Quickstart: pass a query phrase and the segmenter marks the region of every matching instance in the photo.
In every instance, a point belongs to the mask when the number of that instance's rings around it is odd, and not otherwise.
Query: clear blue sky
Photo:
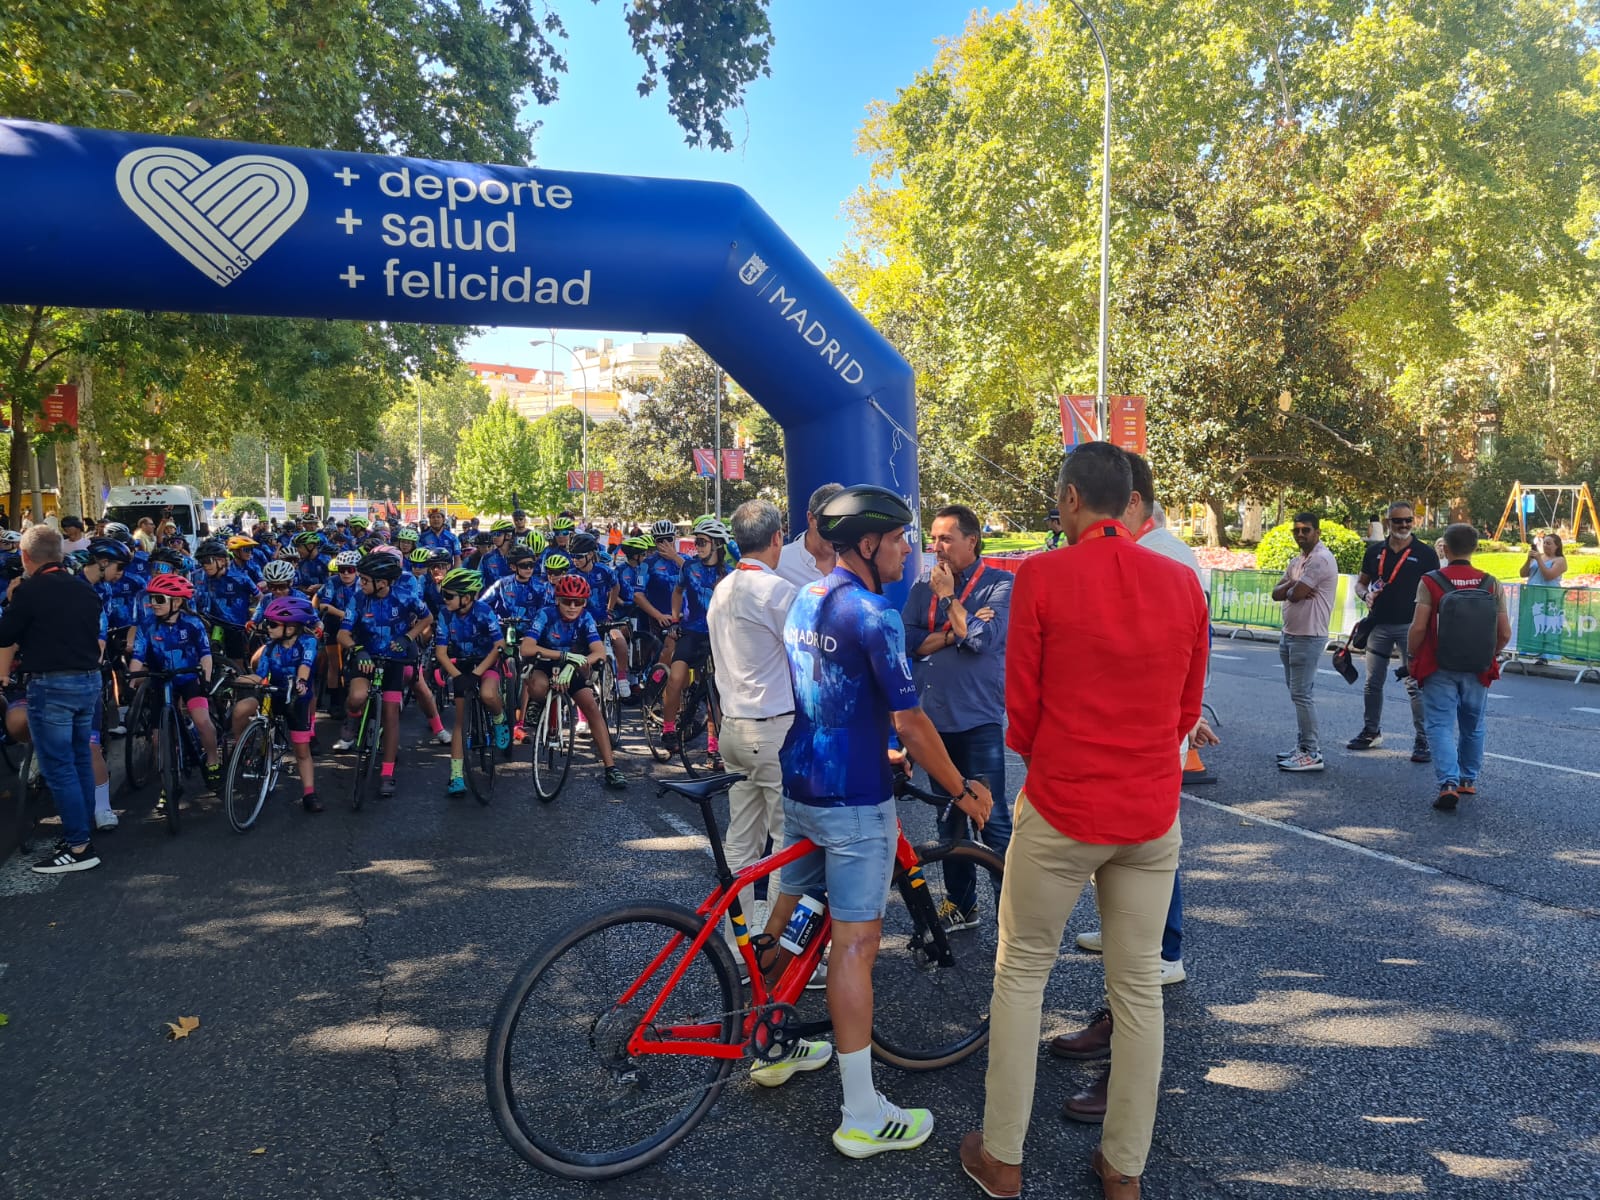
[[[642,99],[635,90],[644,66],[634,54],[617,3],[569,0],[558,7],[570,35],[561,49],[570,66],[555,104],[526,113],[543,122],[535,140],[538,164],[555,169],[714,180],[741,185],[820,266],[826,267],[848,235],[841,206],[867,178],[868,162],[853,151],[857,133],[872,100],[890,100],[935,58],[937,39],[958,36],[975,6],[968,0],[773,0],[770,10],[775,42],[770,61],[772,74],[749,87],[744,108],[729,115],[735,149],[725,152],[691,148],[667,111],[664,88]],[[530,350],[529,340],[549,336],[545,331],[495,327],[462,346],[464,359],[538,366],[548,364],[548,349]],[[568,345],[592,345],[598,332],[563,330],[556,337]],[[619,340],[638,337],[638,331],[608,331]],[[556,354],[557,369],[568,369],[565,355]]]

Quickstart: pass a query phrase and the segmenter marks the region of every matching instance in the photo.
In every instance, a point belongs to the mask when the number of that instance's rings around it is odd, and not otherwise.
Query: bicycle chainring
[[[799,1017],[796,1008],[791,1004],[775,1003],[764,1006],[757,1011],[747,1049],[751,1056],[760,1062],[775,1063],[788,1056],[800,1039],[798,1032],[792,1027]]]

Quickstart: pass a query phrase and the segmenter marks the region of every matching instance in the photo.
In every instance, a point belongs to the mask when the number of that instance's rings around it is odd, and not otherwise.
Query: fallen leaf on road
[[[0,1013],[0,1027],[4,1027],[8,1025],[9,1020],[8,1015],[4,1013]]]
[[[180,1016],[177,1023],[167,1023],[169,1041],[187,1038],[192,1032],[200,1027],[200,1019],[196,1016]]]
[[[249,1153],[253,1156],[261,1156],[266,1154],[266,1147],[263,1146],[252,1149]]]

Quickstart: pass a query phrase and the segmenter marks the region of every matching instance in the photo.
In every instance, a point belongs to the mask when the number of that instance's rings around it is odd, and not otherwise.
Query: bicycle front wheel
[[[251,721],[235,746],[229,760],[223,793],[224,807],[231,825],[236,832],[245,833],[254,826],[276,781],[275,753],[267,722],[259,718]]]
[[[158,730],[157,705],[150,687],[146,686],[136,690],[131,698],[124,723],[125,731],[124,749],[126,774],[129,786],[134,790],[142,789],[151,781],[156,758],[155,738]],[[108,717],[107,723],[114,726],[113,714]]]
[[[533,779],[536,793],[543,802],[553,801],[563,784],[570,766],[575,730],[574,706],[569,698],[557,692],[552,685],[539,716],[534,738]]]
[[[599,711],[604,721],[614,749],[617,748],[621,722],[621,703],[617,685],[617,673],[610,660],[605,658],[598,666],[593,683]]]
[[[359,719],[356,736],[354,780],[350,797],[350,804],[353,811],[359,811],[368,791],[378,753],[380,729],[381,702],[375,690],[370,692]]]
[[[493,1117],[505,1141],[528,1162],[563,1179],[610,1179],[646,1166],[674,1148],[712,1107],[736,1060],[694,1054],[688,1044],[735,1045],[742,1039],[741,991],[734,964],[720,936],[714,934],[692,958],[687,954],[704,921],[689,910],[669,904],[640,904],[598,914],[569,928],[523,963],[504,996],[491,1026],[485,1063],[488,1098]],[[629,1055],[627,1044],[647,1009],[681,966],[683,973],[650,1026],[659,1040],[668,1040],[675,1026],[686,1045],[684,1053]],[[643,980],[632,1000],[621,1004],[618,999]]]
[[[931,1070],[961,1061],[987,1044],[998,933],[998,899],[1004,868],[1003,857],[988,847],[964,841],[917,847],[922,871],[916,880],[900,872],[889,894],[874,976],[873,1048],[875,1058],[905,1070]],[[972,923],[951,934],[943,933],[927,876],[929,867],[936,864],[947,871],[951,866],[969,866],[976,875],[976,906]]]
[[[470,791],[481,804],[489,805],[493,794],[496,751],[488,712],[480,697],[474,696],[461,700],[468,705],[464,732],[464,771]]]
[[[168,707],[161,710],[159,717],[158,748],[157,753],[160,760],[160,774],[164,803],[165,820],[169,834],[175,835],[179,832],[181,799],[180,738],[184,735],[179,726],[180,718],[175,708]]]

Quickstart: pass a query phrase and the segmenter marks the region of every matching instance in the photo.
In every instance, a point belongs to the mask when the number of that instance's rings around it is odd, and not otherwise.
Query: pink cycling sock
[[[393,762],[382,762],[380,769],[380,777],[385,778],[390,778],[393,776],[396,764]]]
[[[314,793],[314,786],[308,782],[303,785],[303,794],[308,796]]]
[[[443,728],[443,723],[440,717],[436,714],[431,720],[430,727],[433,734],[439,733]]]
[[[676,724],[675,720],[665,720],[663,723],[663,732],[674,732],[676,729]]]

